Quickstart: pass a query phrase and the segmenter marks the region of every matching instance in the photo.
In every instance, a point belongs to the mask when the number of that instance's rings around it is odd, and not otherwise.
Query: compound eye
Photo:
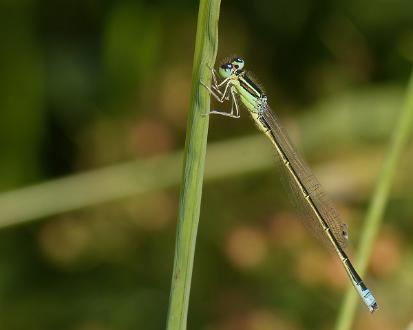
[[[237,68],[238,69],[243,69],[245,63],[243,59],[239,57],[237,57],[233,59],[232,62]]]
[[[232,68],[232,64],[228,63],[221,65],[221,69],[225,70],[226,71],[230,71]]]
[[[232,73],[233,65],[230,63],[226,63],[222,65],[221,66],[219,70],[220,75],[225,78],[229,77]]]

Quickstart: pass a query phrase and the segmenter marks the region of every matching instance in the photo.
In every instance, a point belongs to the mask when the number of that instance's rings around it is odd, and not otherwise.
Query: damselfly
[[[214,69],[212,69],[213,82],[211,87],[204,85],[217,100],[222,103],[228,100],[232,101],[231,112],[212,111],[208,114],[218,114],[235,118],[240,118],[239,101],[247,109],[257,126],[270,140],[275,148],[281,162],[288,184],[292,191],[304,222],[308,228],[328,246],[334,249],[341,261],[354,287],[371,312],[375,311],[378,307],[375,298],[357,273],[344,251],[348,240],[347,227],[340,219],[330,201],[323,191],[320,184],[304,161],[299,155],[291,143],[275,114],[269,108],[267,96],[263,92],[244,70],[245,61],[241,58],[236,57],[219,67],[218,71],[223,81],[219,82]]]

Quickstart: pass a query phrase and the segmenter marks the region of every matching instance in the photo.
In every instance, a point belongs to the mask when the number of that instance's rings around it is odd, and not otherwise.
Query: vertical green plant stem
[[[201,200],[209,119],[205,114],[209,111],[210,103],[210,97],[208,91],[199,83],[202,81],[209,85],[211,78],[211,72],[209,68],[215,63],[218,41],[218,24],[220,5],[220,0],[200,0],[192,78],[192,88],[189,114],[184,154],[184,161],[178,218],[174,263],[171,287],[167,325],[167,330],[182,330],[186,329],[188,306],[195,248]]]
[[[365,273],[368,265],[368,261],[372,251],[373,244],[379,230],[383,215],[387,202],[391,186],[396,173],[396,169],[403,150],[408,141],[409,135],[413,122],[413,72],[412,74],[409,83],[402,111],[400,115],[398,123],[395,129],[393,137],[388,154],[380,174],[378,182],[367,213],[365,223],[360,240],[360,245],[358,251],[358,259],[357,268],[361,276]],[[354,290],[351,286],[346,293],[336,325],[336,330],[346,330],[350,329],[354,319],[358,298]],[[379,305],[380,307],[380,300],[377,296]]]

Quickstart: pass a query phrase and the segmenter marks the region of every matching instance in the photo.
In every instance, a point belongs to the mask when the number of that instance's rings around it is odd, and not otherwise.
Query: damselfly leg
[[[202,80],[201,85],[205,87],[209,92],[218,102],[222,103],[226,100],[229,100],[229,95],[226,94],[231,93],[232,104],[230,113],[217,110],[213,110],[204,115],[216,114],[225,116],[233,118],[240,118],[239,111],[239,107],[235,95],[234,89],[229,78],[224,79],[222,82],[218,82],[214,69],[212,67],[211,71],[212,73],[213,83],[210,87],[206,85]],[[220,88],[225,85],[223,92]],[[234,112],[234,107],[235,109],[235,115]]]

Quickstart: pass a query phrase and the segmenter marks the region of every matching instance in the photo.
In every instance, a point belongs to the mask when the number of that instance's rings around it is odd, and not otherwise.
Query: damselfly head
[[[235,69],[236,70],[242,70],[244,68],[245,62],[242,58],[238,57],[234,57],[236,58],[233,58],[231,62],[233,66]]]
[[[225,63],[219,67],[219,73],[221,77],[226,78],[230,77],[233,72],[234,68],[232,64],[230,63]]]

